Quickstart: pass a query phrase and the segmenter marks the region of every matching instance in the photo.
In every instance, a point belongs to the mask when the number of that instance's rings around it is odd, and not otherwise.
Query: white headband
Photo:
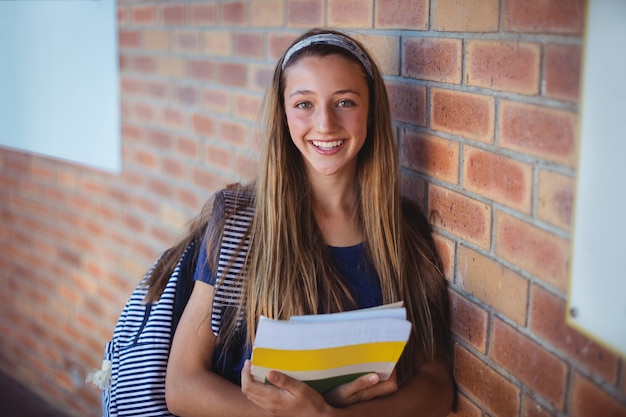
[[[308,37],[294,44],[286,53],[282,63],[282,69],[284,70],[286,66],[295,53],[303,49],[313,45],[332,45],[346,50],[356,57],[362,64],[370,78],[373,79],[372,65],[369,59],[362,49],[348,37],[342,35],[330,33],[325,33]]]

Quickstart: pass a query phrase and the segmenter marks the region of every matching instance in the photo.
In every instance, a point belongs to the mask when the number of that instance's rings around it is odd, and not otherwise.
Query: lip
[[[344,146],[347,141],[346,139],[332,139],[330,140],[309,140],[308,143],[318,152],[327,155],[336,153],[340,151]]]

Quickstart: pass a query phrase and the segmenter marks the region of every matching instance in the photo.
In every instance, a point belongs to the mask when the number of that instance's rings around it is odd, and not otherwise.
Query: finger
[[[343,384],[324,394],[326,401],[330,404],[338,406],[345,406],[356,402],[361,401],[361,392],[376,385],[380,379],[376,373],[369,373],[358,378],[348,383]]]
[[[267,379],[277,388],[281,389],[290,393],[296,392],[303,389],[302,385],[306,386],[307,385],[286,375],[282,373],[275,371],[270,371],[267,376]]]
[[[275,393],[275,388],[255,380],[254,379],[251,373],[251,367],[250,360],[245,360],[241,373],[241,379],[242,383],[241,385],[242,393],[251,401],[260,405],[266,403]]]

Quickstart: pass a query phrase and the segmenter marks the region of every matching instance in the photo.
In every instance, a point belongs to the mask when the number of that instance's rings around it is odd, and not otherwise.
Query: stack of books
[[[276,370],[298,380],[305,382],[319,392],[323,393],[341,384],[352,381],[362,375],[376,372],[382,381],[388,379],[401,355],[409,338],[412,325],[406,318],[406,311],[401,302],[376,307],[339,313],[299,316],[293,316],[288,320],[277,320],[261,317],[258,326],[251,359],[251,372],[255,380],[268,383],[266,377],[270,370]]]

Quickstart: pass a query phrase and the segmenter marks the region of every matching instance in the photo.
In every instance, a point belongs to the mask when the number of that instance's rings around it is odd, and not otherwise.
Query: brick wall
[[[294,37],[311,26],[328,26],[357,31],[376,56],[386,76],[401,151],[403,190],[425,208],[433,225],[451,288],[456,376],[460,387],[461,416],[626,416],[626,372],[624,359],[568,327],[564,321],[568,282],[572,206],[575,182],[579,84],[585,8],[583,0],[293,0],[199,1],[119,0],[118,14],[120,52],[123,170],[116,176],[66,162],[0,148],[0,314],[0,369],[76,416],[98,416],[100,392],[84,384],[85,374],[100,363],[103,347],[132,288],[157,255],[182,233],[183,227],[213,191],[234,180],[250,178],[255,164],[255,122],[273,64]]]

